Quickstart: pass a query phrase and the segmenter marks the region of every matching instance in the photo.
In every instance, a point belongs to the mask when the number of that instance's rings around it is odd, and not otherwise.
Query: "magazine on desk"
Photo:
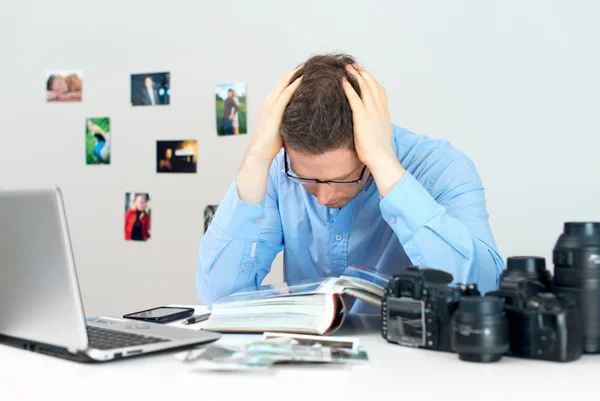
[[[348,313],[348,305],[352,297],[380,307],[386,285],[391,277],[361,266],[349,266],[340,277],[327,277],[321,279],[246,288],[213,303],[212,313],[204,328],[208,330],[224,332],[256,332],[275,331],[324,335],[333,333],[341,327]]]

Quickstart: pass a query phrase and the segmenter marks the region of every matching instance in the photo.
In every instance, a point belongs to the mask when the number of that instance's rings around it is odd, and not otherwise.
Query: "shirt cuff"
[[[414,176],[407,171],[400,180],[384,198],[380,202],[380,209],[383,217],[394,231],[402,244],[409,240],[415,232],[421,228],[438,213],[443,213],[445,209],[435,201],[429,192],[418,182]]]
[[[241,200],[238,195],[236,182],[234,181],[230,186],[222,203],[218,208],[214,218],[214,222],[227,237],[244,240],[256,240],[260,233],[263,220],[265,216],[264,209],[264,197],[260,205],[247,202]]]

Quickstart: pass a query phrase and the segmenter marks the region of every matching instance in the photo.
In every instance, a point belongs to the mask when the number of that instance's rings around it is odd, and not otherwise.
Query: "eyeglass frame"
[[[350,181],[324,180],[320,180],[316,178],[304,178],[292,175],[289,172],[288,158],[287,153],[284,148],[284,165],[285,169],[284,171],[288,177],[298,182],[303,185],[308,185],[327,184],[333,186],[336,184],[352,184],[359,185],[363,178],[367,168],[364,164],[358,179]],[[301,181],[308,181],[306,183]],[[349,188],[353,188],[350,185]]]

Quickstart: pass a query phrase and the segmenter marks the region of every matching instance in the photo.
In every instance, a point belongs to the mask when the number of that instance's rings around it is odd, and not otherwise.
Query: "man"
[[[290,281],[340,275],[347,266],[353,264],[368,266],[391,275],[412,264],[445,270],[452,274],[457,282],[476,282],[483,293],[496,288],[498,277],[504,266],[490,230],[483,187],[473,162],[446,141],[419,136],[391,124],[385,91],[369,73],[346,55],[315,56],[281,80],[263,103],[252,140],[236,179],[229,189],[200,245],[197,287],[199,298],[208,305],[221,298],[244,287],[260,284],[269,271],[275,255],[284,249],[284,278]]]
[[[233,134],[233,123],[234,117],[237,112],[239,107],[234,98],[234,93],[233,89],[229,89],[227,93],[227,98],[224,103],[224,108],[221,120],[221,129],[222,135],[229,135]]]
[[[157,105],[159,100],[158,99],[158,92],[156,88],[154,88],[154,84],[153,80],[151,76],[147,76],[144,80],[144,88],[140,92],[140,105]]]
[[[159,165],[158,172],[172,172],[172,158],[173,152],[171,148],[167,148],[165,152],[164,158],[159,161]]]

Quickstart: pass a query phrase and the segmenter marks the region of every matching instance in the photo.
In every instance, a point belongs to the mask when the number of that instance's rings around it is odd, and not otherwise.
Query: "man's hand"
[[[342,85],[352,110],[354,130],[355,147],[359,158],[369,169],[374,178],[381,196],[384,197],[404,175],[405,171],[397,159],[392,144],[392,135],[393,131],[389,113],[386,93],[384,88],[365,70],[359,66],[347,65],[347,71],[358,81],[362,96],[358,95],[347,79],[343,78]]]
[[[293,75],[299,67],[282,78],[281,78],[269,95],[265,99],[262,104],[250,147],[248,153],[262,157],[271,162],[282,148],[282,141],[280,131],[284,112],[301,81],[301,77],[290,84],[288,83]]]
[[[236,180],[239,198],[244,201],[256,204],[260,203],[265,194],[268,182],[268,175],[271,163],[282,148],[282,142],[280,131],[284,112],[301,81],[301,77],[289,84],[290,79],[299,67],[280,79],[272,91],[263,102],[251,142]]]

